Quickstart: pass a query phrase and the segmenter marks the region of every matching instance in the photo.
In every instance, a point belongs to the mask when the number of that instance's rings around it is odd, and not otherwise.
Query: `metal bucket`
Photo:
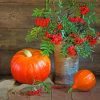
[[[55,71],[54,82],[57,84],[69,85],[69,86],[73,84],[73,78],[74,74],[78,71],[79,67],[79,58],[77,57],[70,58],[72,57],[64,58],[64,57],[60,55],[60,51],[61,45],[59,45],[55,47],[54,59],[55,61]]]

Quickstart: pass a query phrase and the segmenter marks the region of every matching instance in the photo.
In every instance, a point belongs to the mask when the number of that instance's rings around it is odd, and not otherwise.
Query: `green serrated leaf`
[[[48,57],[50,53],[51,54],[54,50],[54,44],[53,44],[49,41],[42,41],[41,45],[40,49],[41,48],[43,56],[44,55],[48,55]]]
[[[92,50],[92,49],[88,42],[85,42],[81,45],[77,45],[76,48],[78,55],[79,55],[84,58],[91,56]]]
[[[39,9],[37,8],[33,10],[32,16],[39,17],[43,16],[44,13],[44,9]]]
[[[38,35],[42,32],[42,28],[40,27],[35,27],[31,29],[32,30],[28,32],[25,39],[27,42],[32,42],[30,41],[37,40],[38,39]]]
[[[44,17],[50,17],[53,12],[51,8],[50,8],[44,12]]]

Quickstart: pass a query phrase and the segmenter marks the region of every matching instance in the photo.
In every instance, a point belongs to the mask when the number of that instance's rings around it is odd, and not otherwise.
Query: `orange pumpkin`
[[[94,87],[96,83],[96,79],[94,75],[91,71],[87,70],[81,70],[77,72],[74,77],[74,84],[73,84],[71,89],[68,91],[71,91],[73,89],[77,89],[83,91],[88,91]]]
[[[42,55],[40,50],[29,48],[25,49],[24,49],[17,52],[13,57],[11,61],[11,72],[15,80],[21,83],[28,84],[32,84],[37,81],[43,81],[47,78],[50,73],[51,68],[51,64],[50,60],[48,56],[44,56]]]

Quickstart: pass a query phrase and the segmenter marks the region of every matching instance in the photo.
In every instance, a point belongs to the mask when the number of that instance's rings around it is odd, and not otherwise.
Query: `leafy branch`
[[[49,57],[49,54],[53,53],[54,49],[54,44],[53,44],[49,41],[43,40],[41,44],[41,47],[40,47],[42,51],[43,56],[44,55],[48,55]]]
[[[42,32],[42,28],[40,27],[33,27],[35,28],[31,28],[33,29],[27,33],[25,40],[28,42],[30,42],[34,40],[38,39],[39,32],[40,34]]]

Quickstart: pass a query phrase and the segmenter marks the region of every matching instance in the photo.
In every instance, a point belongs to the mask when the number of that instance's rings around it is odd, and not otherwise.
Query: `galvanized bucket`
[[[71,58],[73,57],[69,57],[65,58],[60,54],[60,51],[61,45],[59,45],[55,47],[54,59],[55,61],[55,72],[54,81],[56,84],[71,85],[73,84],[73,80],[74,74],[78,71],[79,67],[79,57],[76,57],[78,56]]]

